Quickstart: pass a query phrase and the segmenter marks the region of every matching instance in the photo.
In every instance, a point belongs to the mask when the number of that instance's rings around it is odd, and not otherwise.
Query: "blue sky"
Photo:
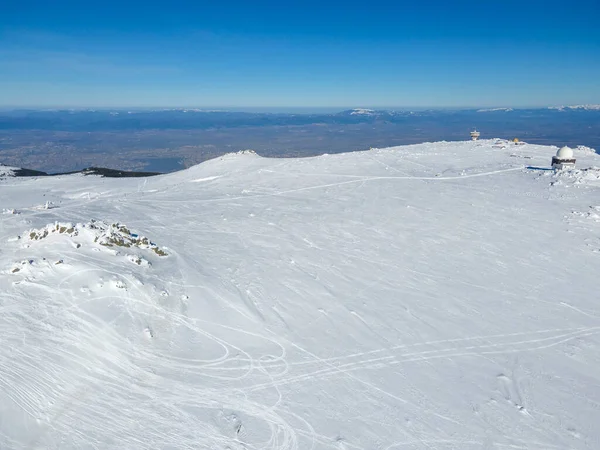
[[[589,103],[600,103],[600,2],[596,0],[557,1],[553,0],[437,1],[300,1],[167,1],[156,3],[135,0],[75,1],[8,1],[0,12],[0,106],[70,106],[74,107],[179,106],[218,107],[323,107],[392,106],[435,107],[486,106],[534,106]]]

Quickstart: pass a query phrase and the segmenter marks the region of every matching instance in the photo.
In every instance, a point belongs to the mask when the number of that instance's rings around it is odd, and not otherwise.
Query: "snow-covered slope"
[[[117,449],[595,449],[600,448],[600,313],[598,277],[600,261],[600,156],[576,149],[577,169],[559,174],[546,170],[557,148],[530,145],[494,147],[494,141],[425,144],[303,159],[265,159],[251,153],[228,155],[178,173],[145,179],[110,179],[77,175],[44,178],[4,178],[0,186],[0,449],[112,448]]]

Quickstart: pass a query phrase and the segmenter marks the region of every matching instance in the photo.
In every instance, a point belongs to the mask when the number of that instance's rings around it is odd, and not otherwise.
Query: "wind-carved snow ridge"
[[[576,149],[576,170],[554,171],[549,166],[558,148],[496,139],[464,142],[438,142],[311,158],[276,159],[234,155],[214,159],[183,171],[145,180],[65,176],[33,180],[3,179],[0,188],[0,407],[0,449],[160,449],[271,450],[448,449],[597,450],[600,446],[600,306],[598,302],[598,258],[600,254],[599,187],[595,180],[600,155]]]

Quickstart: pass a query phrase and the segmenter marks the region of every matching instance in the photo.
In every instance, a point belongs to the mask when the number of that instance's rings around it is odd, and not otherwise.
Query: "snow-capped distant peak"
[[[476,111],[478,112],[495,112],[499,111],[508,112],[513,111],[513,108],[499,107],[500,108],[496,108],[480,109]]]
[[[376,112],[374,110],[370,109],[358,108],[356,108],[352,110],[351,115],[374,115]]]
[[[570,110],[585,110],[590,111],[594,110],[596,111],[600,111],[600,104],[585,104],[583,105],[559,106],[556,106],[548,107],[548,109],[561,111]]]

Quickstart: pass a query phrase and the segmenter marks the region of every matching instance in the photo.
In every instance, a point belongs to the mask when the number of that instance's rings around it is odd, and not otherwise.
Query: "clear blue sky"
[[[0,106],[155,106],[250,107],[324,106],[328,107],[389,106],[532,106],[589,103],[600,103],[600,0],[586,0],[400,1],[252,1],[202,0],[153,2],[133,0],[82,1],[6,0],[0,8]]]

